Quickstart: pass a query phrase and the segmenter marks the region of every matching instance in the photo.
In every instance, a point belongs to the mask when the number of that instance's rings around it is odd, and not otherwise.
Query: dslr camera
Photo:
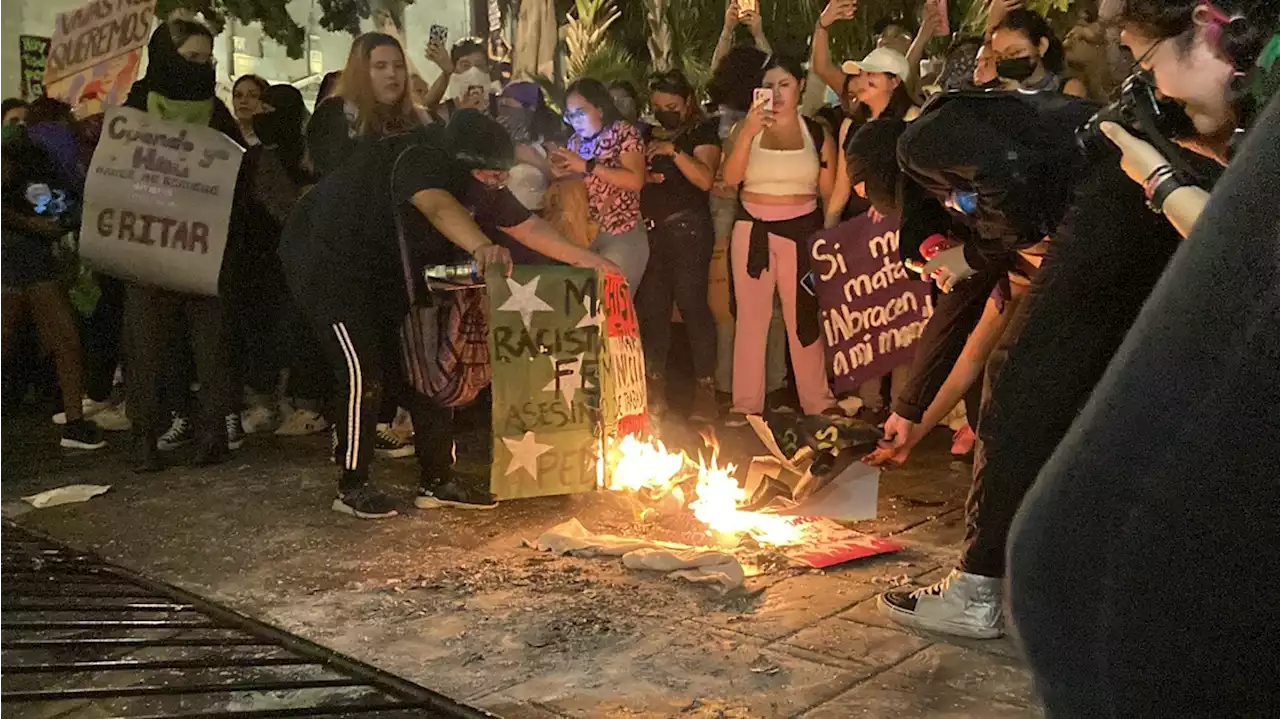
[[[1197,130],[1181,105],[1173,101],[1159,96],[1148,72],[1139,71],[1128,77],[1121,86],[1117,99],[1102,108],[1076,131],[1077,141],[1087,155],[1096,157],[1113,149],[1110,142],[1100,130],[1101,122],[1114,122],[1135,136],[1143,138],[1165,152],[1172,140],[1194,136]]]

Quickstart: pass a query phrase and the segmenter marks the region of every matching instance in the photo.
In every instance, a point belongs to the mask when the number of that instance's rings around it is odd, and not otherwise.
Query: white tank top
[[[818,182],[821,169],[819,151],[804,119],[800,118],[805,147],[797,150],[779,150],[762,148],[761,143],[763,132],[753,139],[742,185],[744,191],[763,195],[784,196],[816,196],[818,192]]]

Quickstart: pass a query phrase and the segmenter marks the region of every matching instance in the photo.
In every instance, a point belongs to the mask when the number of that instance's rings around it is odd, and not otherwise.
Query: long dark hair
[[[565,99],[574,94],[579,95],[601,112],[602,118],[602,128],[606,128],[624,119],[617,107],[606,85],[598,80],[591,78],[580,78],[567,87]]]
[[[740,112],[747,112],[750,108],[754,89],[761,86],[763,75],[763,66],[768,56],[762,51],[750,46],[739,46],[730,50],[723,58],[715,70],[708,88],[711,105],[716,106],[724,106]]]
[[[658,92],[675,95],[683,98],[688,108],[688,115],[684,121],[684,125],[690,125],[702,119],[703,115],[702,110],[696,100],[696,89],[681,70],[672,70],[657,74],[650,82],[650,94]]]
[[[1033,45],[1038,45],[1042,39],[1049,41],[1047,48],[1041,55],[1042,62],[1046,70],[1055,74],[1061,74],[1065,68],[1065,57],[1062,43],[1053,32],[1044,17],[1033,11],[1021,7],[1008,13],[996,29],[1013,30],[1023,33]]]

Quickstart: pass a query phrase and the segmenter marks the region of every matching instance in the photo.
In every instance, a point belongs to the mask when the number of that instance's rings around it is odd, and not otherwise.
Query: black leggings
[[[344,491],[367,481],[373,455],[378,416],[384,394],[391,387],[398,387],[397,394],[405,398],[414,424],[416,453],[424,481],[443,479],[452,466],[453,412],[437,406],[427,397],[407,387],[401,369],[401,353],[397,328],[385,312],[347,309],[313,313],[313,322],[336,379],[335,405],[328,415],[334,420],[338,441],[338,460],[344,471],[340,489]]]
[[[695,375],[698,379],[715,377],[717,336],[715,321],[708,303],[709,270],[714,243],[714,231],[709,209],[705,212],[697,210],[683,211],[661,223],[648,233],[651,251],[648,266],[635,300],[648,372],[653,375],[664,375],[670,343],[673,305],[679,309],[689,338]]]

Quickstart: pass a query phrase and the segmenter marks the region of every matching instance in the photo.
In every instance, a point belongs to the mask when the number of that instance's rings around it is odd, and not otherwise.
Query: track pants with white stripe
[[[330,413],[337,431],[339,464],[344,470],[339,490],[345,491],[368,481],[370,464],[374,455],[376,430],[381,402],[389,387],[394,387],[407,403],[414,424],[416,453],[424,481],[444,478],[452,464],[453,410],[436,406],[430,399],[408,387],[401,369],[398,327],[384,315],[369,311],[345,311],[312,316],[336,380],[334,405]]]

